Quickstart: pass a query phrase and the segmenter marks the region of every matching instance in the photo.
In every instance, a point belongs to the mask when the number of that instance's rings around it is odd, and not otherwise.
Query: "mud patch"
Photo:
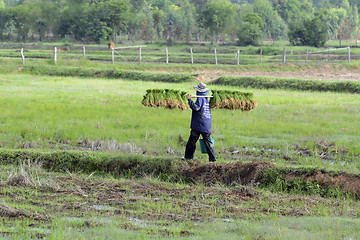
[[[25,210],[17,209],[10,206],[4,202],[1,202],[0,205],[0,215],[3,219],[3,217],[12,218],[21,218],[25,217],[27,218],[31,218],[35,220],[49,220],[52,218],[48,215],[40,214],[39,213],[35,213]]]
[[[187,180],[197,183],[202,183],[206,185],[210,185],[220,183],[227,185],[241,184],[244,185],[255,183],[259,181],[259,177],[263,169],[271,168],[275,167],[275,164],[270,162],[261,162],[243,163],[239,162],[223,164],[207,163],[209,164],[200,164],[195,162],[193,163],[189,163],[182,171],[182,176]]]

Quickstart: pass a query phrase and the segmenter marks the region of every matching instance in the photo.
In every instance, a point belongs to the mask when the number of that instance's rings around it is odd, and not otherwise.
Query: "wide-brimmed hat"
[[[205,92],[210,90],[207,88],[205,83],[200,82],[198,85],[199,86],[193,86],[196,91],[201,92]]]

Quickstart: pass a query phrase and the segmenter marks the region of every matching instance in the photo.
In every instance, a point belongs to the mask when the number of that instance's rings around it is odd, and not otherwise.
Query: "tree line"
[[[270,39],[274,41],[288,39],[292,45],[322,46],[330,39],[338,39],[340,43],[342,39],[358,39],[359,21],[358,10],[359,0],[264,0],[161,0],[0,0],[0,40],[21,41],[25,42],[31,40],[41,41],[56,40],[64,38],[89,43],[101,43],[107,41],[121,41],[125,40],[136,41],[140,40],[148,42],[165,39],[170,46],[176,41],[195,41],[228,42],[239,45],[260,45],[264,39]]]

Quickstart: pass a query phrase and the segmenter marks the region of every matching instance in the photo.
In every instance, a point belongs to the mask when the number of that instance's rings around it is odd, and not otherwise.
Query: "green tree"
[[[165,12],[166,12],[164,26],[164,33],[166,37],[170,43],[174,40],[190,40],[190,39],[195,28],[195,10],[190,4],[188,0],[182,0],[177,4],[173,4],[169,5]]]
[[[11,17],[9,13],[9,8],[7,8],[3,7],[5,8],[0,8],[0,39],[4,39],[4,36],[7,31],[9,34],[11,27]]]
[[[99,16],[99,21],[105,23],[108,28],[112,29],[111,36],[112,34],[115,41],[116,37],[116,33],[119,33],[126,30],[130,15],[129,0],[110,0],[102,3],[98,3],[98,8],[101,8],[100,12],[101,16]]]
[[[31,29],[32,25],[35,20],[36,16],[33,15],[29,6],[25,5],[19,5],[11,8],[9,12],[12,22],[18,34],[18,38],[25,42],[28,40],[28,36]]]
[[[327,40],[327,27],[325,23],[318,17],[313,17],[315,18],[307,19],[300,23],[291,23],[289,27],[289,31],[288,36],[291,44],[296,46],[299,45],[306,46],[323,47]]]
[[[286,24],[273,8],[272,4],[267,0],[256,0],[253,6],[254,10],[254,12],[258,14],[260,16],[264,23],[264,27],[262,29],[264,36],[268,38],[272,38],[274,41],[277,40],[284,39],[286,38],[287,28]]]
[[[40,42],[41,41],[42,41],[44,37],[45,37],[47,33],[52,33],[55,29],[57,23],[59,19],[56,3],[51,1],[37,0],[33,1],[29,1],[25,3],[26,7],[27,5],[31,11],[32,15],[36,16],[33,23],[32,22],[32,27],[31,27],[33,32],[38,34]]]
[[[314,9],[312,8],[312,4],[306,0],[302,2],[301,2],[297,0],[278,0],[277,2],[276,0],[275,8],[281,17],[286,23],[295,22],[299,22],[307,18],[312,17]]]
[[[136,31],[139,35],[140,39],[150,42],[153,40],[154,32],[155,34],[154,24],[154,20],[152,14],[152,9],[150,4],[146,2],[145,3],[143,9],[142,8],[140,12],[138,12],[133,20],[133,26],[135,26],[137,30]]]
[[[162,37],[162,33],[164,29],[163,27],[163,23],[165,16],[164,11],[159,9],[156,5],[153,9],[153,17],[154,27],[156,32],[156,36],[158,39]]]
[[[230,22],[234,15],[235,11],[232,3],[226,0],[213,0],[206,5],[202,11],[200,16],[200,20],[203,27],[209,31],[210,37],[212,41],[214,37],[226,31],[228,23]]]
[[[194,7],[190,4],[189,0],[183,0],[183,1],[180,6],[180,14],[183,18],[184,21],[183,22],[182,28],[183,34],[188,42],[189,41],[190,41],[192,37],[193,32],[195,31],[196,25],[196,21],[195,16],[196,18],[196,12],[195,7]]]
[[[105,14],[106,10],[103,5],[104,4],[97,3],[99,4],[92,4],[85,10],[84,15],[85,17],[82,22],[81,25],[85,30],[84,37],[90,41],[92,41],[96,43],[100,43],[105,40],[107,40],[111,37],[113,32],[112,28],[109,27],[105,21],[102,21],[102,18],[107,16]]]
[[[351,6],[348,0],[344,0],[341,7],[345,9],[346,11],[346,17],[342,24],[341,24],[340,28],[338,32],[339,45],[341,46],[341,43],[342,39],[352,39],[355,35],[357,38],[357,33],[359,26],[359,21],[358,10],[356,6]]]
[[[321,9],[315,13],[315,16],[320,18],[327,26],[328,32],[328,39],[336,39],[339,30],[341,25],[342,25],[345,20],[346,16],[346,10],[342,8],[336,8],[328,9],[322,8],[324,9]]]
[[[238,45],[258,45],[262,37],[262,33],[261,28],[263,28],[264,24],[263,20],[262,19],[258,14],[254,13],[249,13],[245,15],[244,15],[242,21],[243,19],[243,24],[241,28],[240,28],[238,32],[238,36],[239,40],[238,41]]]
[[[69,0],[65,3],[64,7],[60,13],[59,19],[59,23],[55,32],[60,35],[61,39],[67,36],[73,36],[75,39],[80,40],[85,36],[86,27],[87,25],[85,20],[86,18],[85,12],[88,6],[86,0]]]

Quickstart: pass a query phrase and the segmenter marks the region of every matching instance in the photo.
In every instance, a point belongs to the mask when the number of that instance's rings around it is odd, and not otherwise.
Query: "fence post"
[[[306,54],[306,65],[308,61],[308,54],[309,52],[307,47]]]
[[[23,52],[23,48],[21,48],[21,56],[23,65],[25,65],[25,58]]]
[[[348,53],[348,61],[350,64],[350,47],[348,45],[347,49]]]
[[[193,64],[193,53],[192,48],[190,48],[191,60],[191,64]]]
[[[262,48],[260,48],[260,64],[262,61]]]
[[[237,65],[239,65],[239,59],[240,51],[241,50],[237,49]]]
[[[56,64],[57,58],[57,47],[54,47],[54,55],[53,53],[54,60],[55,65]]]
[[[166,52],[166,64],[168,64],[168,50],[167,46],[165,50]]]
[[[216,48],[214,48],[215,62],[217,66],[218,64],[217,57]]]
[[[114,48],[111,48],[112,52],[112,64],[114,64],[114,50],[115,52]]]
[[[86,55],[85,52],[85,46],[82,47],[83,53],[83,59],[85,60]]]
[[[141,62],[141,45],[139,48],[139,65]]]
[[[286,61],[286,47],[284,47],[283,52],[283,57],[282,62],[285,63]]]
[[[328,63],[330,60],[330,51],[331,51],[329,47],[328,52]]]

